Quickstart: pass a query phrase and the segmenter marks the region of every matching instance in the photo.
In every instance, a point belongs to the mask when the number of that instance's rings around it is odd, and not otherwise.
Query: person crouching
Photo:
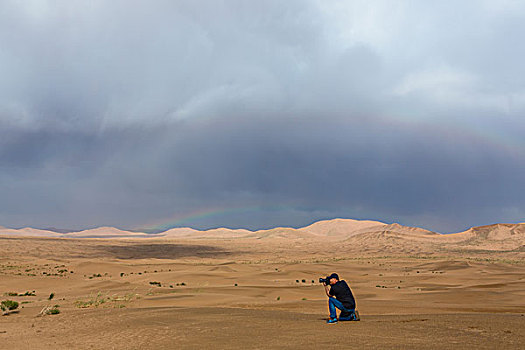
[[[337,313],[338,308],[341,312],[339,316],[339,321],[358,321],[360,320],[358,311],[356,309],[356,303],[351,290],[345,280],[339,280],[339,277],[337,273],[333,273],[325,279],[320,279],[324,286],[326,295],[328,296],[328,302],[330,317],[327,321],[328,324],[334,324],[338,322]]]

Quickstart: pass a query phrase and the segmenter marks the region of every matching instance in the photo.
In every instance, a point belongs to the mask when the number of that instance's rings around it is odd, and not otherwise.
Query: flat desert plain
[[[68,234],[61,234],[36,230],[0,230],[0,299],[20,302],[19,310],[0,317],[0,349],[318,349],[323,347],[401,349],[523,349],[525,345],[525,224],[503,224],[474,228],[462,233],[443,235],[416,228],[372,222],[339,219],[320,222],[301,229],[279,228],[257,232],[221,229],[206,231],[175,229],[156,235],[146,235],[105,228]],[[325,323],[328,313],[326,296],[318,279],[336,271],[352,288],[361,316],[361,322],[341,322],[331,325]],[[45,307],[56,307],[60,313],[39,315]]]

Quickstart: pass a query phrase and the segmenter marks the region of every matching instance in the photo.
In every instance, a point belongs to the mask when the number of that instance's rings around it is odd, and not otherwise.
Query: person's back
[[[345,280],[341,280],[330,286],[331,288],[329,294],[333,296],[343,304],[345,308],[350,309],[355,309],[356,305],[355,300],[351,291],[351,290]]]

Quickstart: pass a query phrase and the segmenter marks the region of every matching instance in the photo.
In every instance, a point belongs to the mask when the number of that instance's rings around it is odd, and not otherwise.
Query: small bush
[[[82,308],[97,307],[102,304],[106,303],[105,296],[100,292],[98,292],[96,296],[91,296],[89,300],[84,301],[78,300],[75,302],[75,306],[79,308]]]
[[[278,302],[280,300],[280,296],[279,295],[276,299]]]
[[[150,281],[149,284],[152,285],[156,285],[159,287],[163,286],[161,284],[161,282],[151,281]]]
[[[48,298],[48,300],[52,300],[54,298],[55,294],[53,293],[51,293]]]
[[[124,275],[124,273],[122,271],[120,274],[120,277],[123,277]]]
[[[56,305],[52,306],[45,306],[40,312],[37,316],[41,317],[44,316],[49,315],[53,315],[60,314],[59,305]]]
[[[19,305],[19,303],[15,301],[11,300],[5,300],[0,303],[0,307],[3,312],[6,313],[13,310],[17,309]]]
[[[54,306],[54,307],[48,310],[47,314],[52,315],[58,314],[60,313],[60,309],[59,311],[58,306]]]
[[[7,296],[18,296],[18,293],[16,292],[8,292],[3,295]]]

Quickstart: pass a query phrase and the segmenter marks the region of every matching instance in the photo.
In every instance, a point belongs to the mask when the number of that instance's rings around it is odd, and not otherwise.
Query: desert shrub
[[[151,281],[148,283],[151,285],[158,285],[156,286],[161,287],[161,282]]]
[[[48,300],[52,300],[54,298],[55,294],[54,293],[50,293],[49,298],[48,296]]]
[[[31,291],[27,291],[23,294],[20,295],[23,296],[36,296],[36,295],[35,291],[29,292]]]
[[[82,300],[77,300],[74,305],[79,308],[84,308],[97,307],[101,305],[106,303],[113,304],[113,307],[119,307],[121,306],[116,306],[117,303],[128,302],[132,301],[134,298],[139,300],[140,296],[134,293],[129,293],[125,295],[120,296],[115,294],[116,295],[109,296],[106,294],[101,293],[103,292],[99,292],[95,295],[91,295],[89,299],[84,301]]]
[[[304,279],[302,279],[302,283],[306,283],[306,280]]]
[[[0,307],[2,311],[7,312],[17,309],[19,305],[19,303],[15,301],[11,300],[5,300],[0,303]]]
[[[7,296],[18,296],[18,293],[16,292],[8,292],[3,295]]]
[[[56,305],[54,306],[48,310],[47,314],[52,315],[59,314],[60,312],[59,307],[58,309],[59,305]]]
[[[91,296],[88,300],[84,301],[78,300],[75,302],[75,306],[79,308],[82,308],[97,307],[102,304],[106,302],[105,296],[100,292],[95,296]]]
[[[120,274],[120,277],[123,277],[124,275],[124,273],[122,271]]]
[[[12,312],[17,312],[16,308],[17,309],[19,305],[19,303],[18,302],[10,300],[5,300],[0,303],[0,308],[2,312],[2,315],[7,315]]]
[[[59,305],[56,305],[52,306],[45,306],[40,312],[37,316],[41,317],[44,316],[49,315],[53,315],[60,314]]]

